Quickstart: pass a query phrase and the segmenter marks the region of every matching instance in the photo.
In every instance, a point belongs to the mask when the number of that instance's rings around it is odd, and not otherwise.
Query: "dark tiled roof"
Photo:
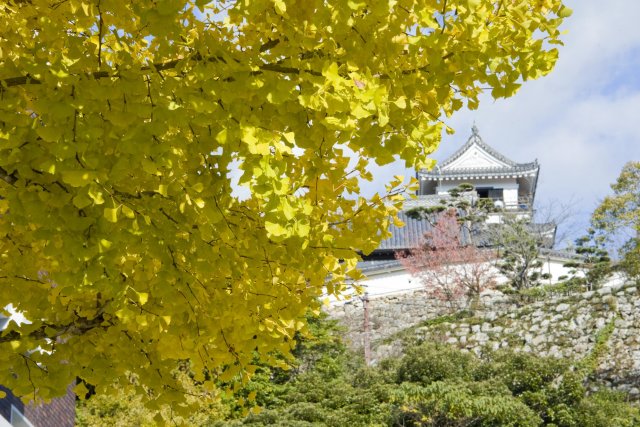
[[[484,168],[465,168],[450,170],[440,171],[440,173],[431,171],[422,171],[421,176],[428,178],[437,179],[442,177],[449,178],[476,176],[509,175],[534,174],[538,171],[539,167],[538,162],[532,162],[530,163],[519,164],[508,167]]]
[[[544,248],[540,248],[540,255],[543,256],[553,258],[564,259],[568,261],[575,260],[584,259],[584,256],[576,253],[565,250],[557,250]]]
[[[374,255],[383,252],[389,252],[408,249],[416,246],[421,243],[424,234],[432,229],[431,223],[427,220],[422,219],[418,220],[408,217],[405,210],[398,214],[398,218],[405,223],[405,227],[398,227],[394,225],[390,226],[389,230],[392,234],[392,236],[382,241],[379,247],[374,251]],[[464,235],[460,237],[462,241],[469,241],[464,229],[463,231]]]
[[[34,427],[75,427],[75,405],[76,397],[73,391],[75,384],[71,384],[67,389],[67,394],[61,397],[55,398],[48,403],[41,403],[35,406],[33,403],[25,404],[7,388],[0,385],[0,390],[5,392],[6,396],[0,400],[0,417],[4,417],[7,421],[11,419],[11,406],[13,406],[19,411],[31,422]]]
[[[392,269],[401,267],[400,261],[396,260],[390,260],[382,259],[380,260],[365,260],[358,263],[358,268],[364,273],[372,271],[378,271],[388,269]]]
[[[401,250],[413,247],[419,244],[425,233],[431,230],[431,224],[426,220],[416,220],[408,217],[404,211],[398,214],[399,219],[405,223],[405,227],[398,227],[394,225],[391,225],[389,230],[392,234],[392,236],[382,241],[377,251]]]
[[[456,202],[456,198],[447,193],[448,194],[439,194],[419,195],[404,201],[403,208],[406,211],[414,208],[421,207],[425,208],[439,206],[444,206],[448,204],[452,205]],[[469,202],[472,203],[475,197],[471,192],[460,194],[460,198]]]
[[[431,223],[424,219],[417,220],[409,217],[406,210],[417,207],[426,207],[438,205],[442,205],[442,199],[448,197],[432,196],[422,196],[405,203],[405,210],[399,212],[398,218],[405,223],[404,227],[398,227],[392,224],[389,229],[392,235],[381,242],[380,246],[371,254],[367,256],[367,260],[385,259],[389,260],[393,252],[413,248],[421,242],[424,235],[432,229]],[[555,236],[556,225],[551,223],[529,223],[528,226],[533,233],[545,237],[541,247],[547,249],[553,247]],[[492,246],[492,236],[496,235],[491,230],[499,224],[488,224],[488,229],[473,230],[473,240],[477,246],[484,247]],[[470,242],[469,229],[462,228],[461,242]]]
[[[545,250],[549,251],[555,243],[555,234],[557,227],[554,223],[528,223],[527,227],[533,236],[537,236],[540,240],[540,250]],[[497,227],[500,227],[500,224],[488,224],[487,228],[480,230],[476,233],[474,238],[478,246],[488,247],[497,245],[494,240],[496,235]]]

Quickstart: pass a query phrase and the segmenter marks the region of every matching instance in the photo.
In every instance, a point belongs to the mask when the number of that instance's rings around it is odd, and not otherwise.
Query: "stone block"
[[[480,332],[476,334],[473,337],[476,341],[482,344],[487,342],[489,339],[488,335],[486,333]]]
[[[546,341],[546,337],[542,335],[538,335],[531,340],[532,345],[536,347]]]
[[[606,295],[610,295],[612,291],[611,287],[607,287],[609,286],[601,288],[597,291],[598,295],[602,296]]]

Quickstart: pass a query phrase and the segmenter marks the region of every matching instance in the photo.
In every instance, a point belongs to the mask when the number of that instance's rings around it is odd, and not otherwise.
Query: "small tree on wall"
[[[539,256],[541,247],[544,239],[544,235],[533,231],[527,219],[504,215],[502,219],[502,223],[489,232],[489,238],[494,246],[500,249],[496,265],[502,275],[507,279],[507,283],[515,290],[519,291],[540,285],[543,280],[549,279],[549,274],[543,272],[543,264]]]
[[[586,235],[576,239],[575,253],[579,256],[564,265],[566,267],[571,268],[570,272],[571,276],[568,280],[590,291],[600,287],[611,273],[612,269],[611,260],[605,246],[606,240],[606,235],[597,231],[593,228],[589,228]]]
[[[441,301],[446,302],[450,309],[458,309],[477,299],[482,291],[495,285],[495,271],[491,262],[494,257],[493,251],[481,249],[463,240],[462,228],[458,220],[455,209],[449,209],[438,215],[433,228],[416,247],[407,252],[396,253],[397,257],[408,271],[420,280],[429,294]]]
[[[602,235],[606,236],[608,243],[618,247],[618,254],[620,258],[619,267],[629,278],[640,281],[640,161],[630,161],[623,167],[615,183],[611,185],[614,194],[606,197],[593,213],[592,220],[593,227]]]

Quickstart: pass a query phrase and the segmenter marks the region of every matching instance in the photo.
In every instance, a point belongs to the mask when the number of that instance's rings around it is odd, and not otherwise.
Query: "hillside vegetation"
[[[640,410],[622,394],[603,389],[590,393],[591,385],[588,380],[592,362],[606,341],[606,330],[599,339],[603,342],[589,357],[576,361],[537,357],[531,354],[500,351],[487,354],[481,358],[449,346],[419,341],[405,351],[405,355],[398,359],[384,361],[374,367],[366,367],[358,356],[347,350],[334,323],[323,319],[312,321],[316,340],[302,342],[298,348],[293,368],[288,371],[264,367],[259,370],[252,381],[234,397],[224,398],[217,405],[203,405],[200,412],[183,421],[191,425],[236,427],[244,425],[257,426],[566,426],[634,426],[640,424]],[[117,425],[116,420],[126,413],[129,423],[153,425],[151,415],[137,409],[125,395],[119,402],[90,399],[79,408],[79,426]],[[247,415],[247,407],[253,398],[258,406]]]

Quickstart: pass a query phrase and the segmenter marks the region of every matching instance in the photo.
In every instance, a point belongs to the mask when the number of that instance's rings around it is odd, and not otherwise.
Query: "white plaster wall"
[[[373,275],[363,282],[361,284],[370,295],[380,295],[392,293],[401,293],[423,288],[422,285],[417,277],[412,276],[408,271],[403,269],[401,270]]]
[[[414,277],[407,271],[401,268],[397,268],[399,269],[377,272],[366,279],[356,284],[361,286],[366,293],[371,297],[411,292],[422,289],[423,287],[418,278]],[[348,291],[343,293],[346,298],[343,300],[338,300],[333,296],[329,296],[329,304],[333,306],[342,304],[355,298],[360,298],[352,287]]]
[[[532,216],[529,211],[510,211],[509,214],[511,218],[519,220],[526,220],[531,221]],[[497,213],[492,213],[488,214],[486,222],[490,224],[498,224],[503,222],[504,214],[502,211]]]
[[[505,194],[509,191],[515,191],[515,199],[517,202],[517,192],[519,187],[516,178],[506,178],[502,179],[484,179],[462,180],[458,179],[454,180],[443,180],[437,188],[437,194],[448,194],[449,190],[453,189],[462,183],[470,183],[477,187],[493,187],[498,189],[501,188],[505,189]]]
[[[515,186],[511,186],[507,188],[504,188],[503,195],[504,202],[506,208],[517,207],[518,203],[518,185],[516,184]]]
[[[544,263],[542,269],[541,268],[542,273],[546,273],[552,276],[548,281],[548,283],[554,283],[558,282],[559,278],[563,276],[569,276],[571,269],[563,266],[563,264],[567,262],[566,260],[560,260],[548,258],[546,259],[542,258]]]
[[[12,424],[11,424],[7,421],[1,416],[0,417],[0,427],[13,427]]]
[[[404,293],[422,289],[423,286],[418,278],[413,276],[407,271],[403,269],[397,269],[370,274],[367,279],[359,283],[364,289],[371,297]],[[543,264],[540,272],[550,274],[551,278],[543,282],[549,284],[557,283],[560,277],[570,275],[570,269],[562,265],[568,261],[552,258],[542,258]],[[620,275],[613,275],[604,285],[609,286],[618,285],[624,283],[624,278]],[[494,267],[493,271],[495,278],[496,284],[503,284],[508,280],[503,276]],[[331,304],[342,303],[332,299]],[[351,295],[355,295],[352,291]]]

